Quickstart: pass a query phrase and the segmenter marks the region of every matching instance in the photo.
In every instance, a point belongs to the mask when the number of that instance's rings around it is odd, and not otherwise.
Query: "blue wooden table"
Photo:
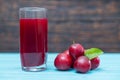
[[[109,53],[105,54],[104,52],[104,54],[100,56],[101,61],[101,65],[96,70],[90,71],[87,73],[86,74],[76,73],[76,71],[72,69],[73,70],[65,71],[59,71],[55,69],[57,68],[55,68],[53,63],[55,58],[57,54],[48,54],[47,69],[47,70],[40,72],[26,72],[21,70],[21,67],[19,54],[16,53],[12,54],[4,53],[0,53],[0,80],[120,80],[120,53]]]

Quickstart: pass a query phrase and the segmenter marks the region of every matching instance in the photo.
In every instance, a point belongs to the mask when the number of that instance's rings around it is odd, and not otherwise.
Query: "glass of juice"
[[[27,71],[41,71],[46,69],[46,64],[47,48],[47,39],[48,29],[47,31],[48,25],[48,21],[46,15],[46,10],[45,8],[35,7],[24,7],[19,9],[19,17],[20,17],[19,21],[20,25],[20,54],[21,60],[22,70]]]

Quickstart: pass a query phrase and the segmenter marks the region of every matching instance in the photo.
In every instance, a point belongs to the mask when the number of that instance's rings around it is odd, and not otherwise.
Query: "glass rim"
[[[20,11],[34,11],[32,12],[37,11],[46,11],[47,9],[46,8],[38,7],[23,7],[18,10]]]

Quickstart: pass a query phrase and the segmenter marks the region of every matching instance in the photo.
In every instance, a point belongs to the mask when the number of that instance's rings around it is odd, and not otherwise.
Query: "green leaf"
[[[85,56],[89,58],[90,60],[104,53],[101,49],[97,48],[92,48],[85,50]]]

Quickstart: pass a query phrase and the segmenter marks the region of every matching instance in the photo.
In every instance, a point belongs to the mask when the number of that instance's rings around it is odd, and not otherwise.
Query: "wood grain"
[[[19,23],[18,12],[20,7],[32,6],[43,7],[47,8],[48,10],[47,14],[48,16],[49,24],[48,43],[49,52],[61,52],[68,48],[72,43],[73,40],[80,43],[86,48],[94,47],[98,47],[102,49],[106,52],[120,52],[120,4],[120,0],[73,0],[69,1],[65,0],[17,0],[19,1],[13,0],[0,0],[0,51],[3,52],[18,52],[19,50]]]

